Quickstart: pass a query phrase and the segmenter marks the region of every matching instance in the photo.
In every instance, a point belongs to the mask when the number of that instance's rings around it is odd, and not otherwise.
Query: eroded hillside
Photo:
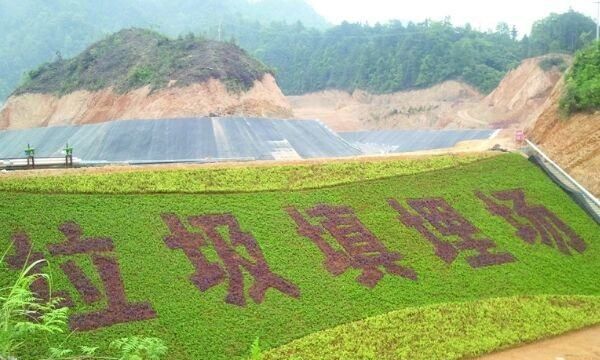
[[[266,73],[262,80],[256,80],[250,90],[237,93],[228,91],[224,83],[218,80],[212,79],[205,82],[182,87],[173,86],[163,89],[153,91],[151,87],[147,86],[124,93],[118,93],[112,88],[97,91],[79,90],[64,96],[50,94],[32,93],[11,97],[0,114],[0,128],[17,129],[66,124],[88,124],[116,120],[180,118],[187,117],[240,115],[267,117],[290,117],[291,113],[288,103],[278,87],[272,75]]]
[[[522,129],[533,124],[542,112],[550,105],[549,98],[557,83],[561,78],[565,69],[571,61],[570,57],[562,55],[549,55],[524,60],[518,68],[508,73],[497,88],[484,99],[474,106],[462,110],[459,114],[456,124],[470,127],[475,125],[470,118],[480,119],[486,127],[501,128],[517,128]]]
[[[564,86],[562,80],[552,93],[549,108],[543,112],[535,124],[529,131],[529,136],[533,141],[541,146],[543,150],[572,176],[596,196],[600,196],[600,110],[593,113],[577,113],[569,117],[560,113],[559,102]]]

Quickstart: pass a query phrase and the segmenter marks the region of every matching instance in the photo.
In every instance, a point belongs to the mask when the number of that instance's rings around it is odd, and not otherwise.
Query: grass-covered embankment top
[[[230,91],[248,90],[256,80],[261,80],[270,70],[263,64],[234,44],[203,39],[192,35],[175,39],[170,39],[150,30],[130,29],[120,31],[92,45],[79,55],[71,59],[59,59],[29,72],[23,84],[14,91],[15,96],[25,93],[49,93],[63,95],[78,90],[87,90],[94,91],[111,87],[120,93],[148,85],[155,89],[163,88],[174,82],[175,86],[185,86],[206,81],[212,78],[223,81]]]
[[[113,339],[134,335],[163,338],[170,350],[168,359],[238,359],[247,356],[250,345],[259,337],[264,350],[270,350],[319,331],[403,309],[439,304],[526,295],[600,296],[600,227],[539,169],[518,155],[503,155],[430,171],[432,167],[412,163],[410,175],[398,165],[388,167],[400,175],[353,183],[359,168],[303,167],[232,169],[218,184],[219,193],[205,191],[208,173],[164,173],[157,178],[171,193],[162,193],[143,180],[148,171],[99,175],[115,177],[84,183],[84,177],[69,187],[75,176],[7,178],[0,196],[0,249],[14,240],[21,244],[30,241],[34,255],[48,259],[55,291],[64,291],[72,303],[70,324],[89,331],[75,333],[68,341],[70,348],[93,343],[105,348]],[[579,311],[565,311],[567,330],[584,325]],[[27,257],[28,247],[10,250],[12,265]],[[305,180],[312,170],[318,179],[306,181],[308,189],[290,180],[294,173]],[[11,280],[13,270],[0,269],[0,287]],[[319,178],[325,171],[339,172],[334,184]],[[25,349],[22,358],[40,358],[35,345]],[[133,184],[125,194],[113,190],[118,182]],[[500,338],[514,340],[522,330],[512,328]],[[547,225],[554,231],[549,238],[534,221]],[[544,306],[535,306],[534,318],[545,318]],[[461,332],[459,321],[449,323],[449,332]],[[407,341],[420,344],[419,332],[412,332]],[[546,334],[537,327],[529,333],[536,337]],[[505,207],[489,206],[478,195]],[[376,167],[364,173],[374,177],[379,173]],[[476,329],[498,329],[492,323]],[[253,185],[266,191],[250,191]],[[521,319],[533,319],[525,312]]]
[[[0,191],[43,193],[51,194],[68,193],[97,194],[194,193],[224,193],[313,189],[419,173],[450,168],[467,164],[497,155],[493,153],[476,153],[474,154],[446,155],[413,158],[340,160],[293,165],[277,165],[269,164],[254,166],[238,165],[195,166],[180,168],[145,168],[81,169],[76,172],[70,171],[55,175],[55,170],[46,173],[34,172],[17,172],[10,174],[0,174]],[[507,155],[504,161],[510,161]],[[520,155],[509,155],[516,158]]]

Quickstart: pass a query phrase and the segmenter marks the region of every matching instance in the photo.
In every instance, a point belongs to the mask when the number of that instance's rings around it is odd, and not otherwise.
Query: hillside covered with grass
[[[318,332],[265,353],[265,359],[319,360],[332,359],[368,359],[391,360],[403,359],[418,360],[445,359],[443,360],[470,358],[497,350],[562,334],[570,330],[600,323],[600,296],[553,296],[539,295],[489,299],[470,302],[448,303],[399,310]]]
[[[122,92],[146,86],[157,90],[171,85],[182,86],[205,82],[210,79],[220,80],[226,84],[229,90],[236,91],[247,90],[252,87],[255,80],[262,80],[263,76],[270,71],[264,64],[248,55],[245,51],[233,44],[203,39],[192,35],[171,39],[152,31],[139,29],[127,29],[112,35],[92,45],[79,55],[71,59],[59,59],[52,63],[45,64],[29,72],[24,83],[13,93],[17,95],[27,93],[48,93],[62,95],[78,90],[87,90],[94,91],[110,87]]]
[[[457,359],[599,323],[600,227],[538,168],[517,154],[456,159],[452,157],[358,163],[217,169],[213,178],[206,169],[123,172],[50,176],[4,176],[0,182],[0,245],[5,249],[14,241],[7,263],[16,265],[30,254],[48,259],[54,292],[70,299],[70,324],[76,331],[66,344],[106,347],[112,340],[131,335],[161,337],[169,347],[169,359],[245,359],[257,337],[268,360],[307,355],[333,359],[344,353],[350,358],[412,358],[409,347],[429,349],[428,353]],[[21,353],[23,359],[42,357],[35,341]],[[14,277],[14,269],[1,269],[0,288]],[[439,332],[446,340],[440,343],[431,335]],[[385,354],[377,351],[382,343],[387,346]],[[469,338],[459,335],[467,329]],[[341,335],[342,342],[331,341]]]

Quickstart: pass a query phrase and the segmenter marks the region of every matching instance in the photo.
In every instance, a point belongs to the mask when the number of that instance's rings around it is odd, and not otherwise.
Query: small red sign
[[[517,142],[523,142],[525,140],[525,136],[524,131],[520,130],[518,130],[517,132],[516,130],[515,138]]]

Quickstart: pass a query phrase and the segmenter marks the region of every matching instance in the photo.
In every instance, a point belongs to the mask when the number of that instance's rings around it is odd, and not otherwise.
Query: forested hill
[[[557,52],[572,53],[593,41],[596,25],[592,19],[574,11],[561,14],[553,14],[535,23],[530,36],[520,37],[512,27],[505,23],[500,23],[494,31],[483,32],[467,27],[453,26],[449,21],[413,23],[403,24],[399,22],[372,26],[346,23],[321,31],[300,25],[273,24],[269,27],[260,27],[241,24],[225,30],[239,40],[241,46],[247,49],[267,64],[276,69],[279,84],[286,94],[299,94],[333,88],[352,91],[357,88],[379,93],[426,87],[451,79],[462,80],[487,93],[495,88],[506,73],[525,58]]]
[[[155,90],[170,86],[183,87],[197,83],[202,83],[211,79],[221,80],[232,92],[249,90],[256,81],[261,81],[264,75],[270,71],[264,64],[248,55],[245,51],[230,43],[208,40],[190,35],[176,39],[170,39],[153,31],[134,28],[120,31],[94,44],[77,56],[67,60],[63,59],[44,65],[29,73],[28,79],[15,90],[14,94],[35,93],[45,93],[64,95],[79,90],[98,91],[109,87],[120,93],[147,86]]]
[[[207,29],[212,28],[215,34],[206,34],[213,38],[218,38],[218,24],[226,24],[244,22],[267,24],[273,21],[280,21],[292,23],[299,21],[311,27],[323,28],[328,26],[327,22],[319,15],[303,0],[265,0],[259,1],[237,0],[39,0],[0,0],[0,102],[15,89],[24,73],[35,68],[43,63],[76,55],[95,42],[110,34],[125,28],[136,27],[153,29],[170,36],[191,33],[205,33]]]
[[[462,79],[484,91],[489,91],[496,86],[508,70],[518,65],[524,55],[519,42],[512,38],[510,32],[483,33],[469,28],[456,27],[446,22],[428,22],[404,25],[398,21],[387,25],[371,26],[345,23],[323,32],[298,25],[292,26],[282,24],[265,29],[260,33],[240,32],[238,36],[242,47],[255,50],[255,55],[276,69],[279,84],[287,94],[299,94],[333,88],[351,91],[357,89],[380,93],[427,87],[449,79]]]

